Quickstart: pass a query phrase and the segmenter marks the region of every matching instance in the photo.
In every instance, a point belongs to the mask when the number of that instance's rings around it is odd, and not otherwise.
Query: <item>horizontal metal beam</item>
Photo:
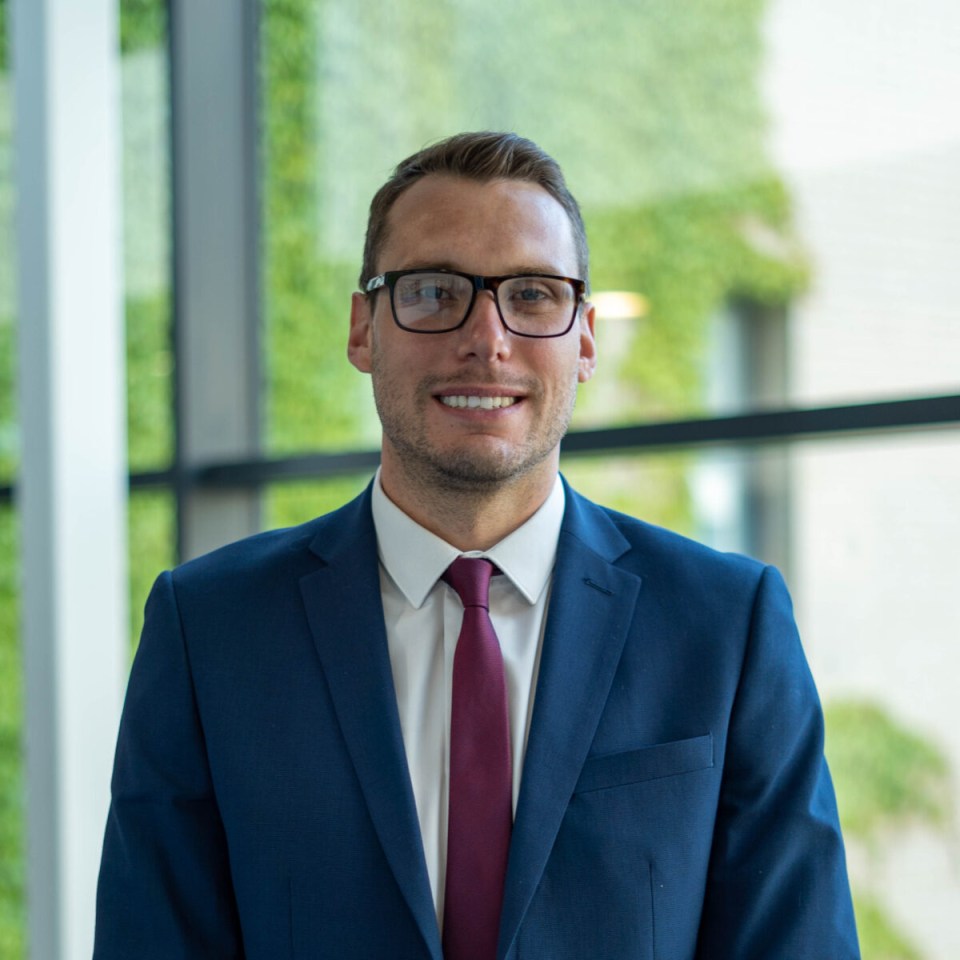
[[[129,475],[129,490],[134,491],[149,489],[173,489],[177,473],[172,469],[137,472]],[[0,484],[0,505],[11,503],[16,497],[16,483],[12,484]]]
[[[670,448],[691,448],[706,446],[785,442],[846,434],[866,434],[911,428],[933,428],[960,424],[960,394],[818,408],[796,409],[789,408],[738,415],[662,422],[570,433],[564,440],[562,449],[563,455],[585,455],[633,449],[645,452]]]
[[[909,429],[933,429],[960,425],[960,394],[805,409],[783,409],[732,416],[678,420],[572,432],[563,440],[563,456],[582,456],[631,452],[644,453],[674,448],[690,449],[704,446],[779,443],[854,434],[870,434]],[[187,472],[181,479],[185,485],[211,488],[260,486],[271,483],[324,478],[373,470],[379,463],[379,450],[305,454],[275,458],[211,463]],[[130,478],[130,490],[173,487],[177,476],[175,469],[133,473]],[[0,484],[0,503],[10,501],[13,487]]]
[[[846,434],[960,425],[960,394],[954,395],[810,409],[787,409],[724,417],[681,420],[603,429],[571,432],[563,441],[563,456],[583,456],[602,453],[645,452],[664,449],[751,443],[788,442],[801,439]],[[192,473],[191,482],[208,487],[261,486],[269,483],[320,478],[372,470],[379,464],[379,451],[358,451],[354,452],[320,453],[270,459],[227,462],[205,465]]]
[[[147,489],[167,488],[171,489],[175,488],[177,475],[174,469],[169,469],[131,473],[129,480],[130,491],[135,491]]]
[[[315,479],[374,470],[380,462],[380,450],[308,454],[280,458],[208,465],[194,472],[192,480],[199,485],[214,487],[259,486],[275,482]]]

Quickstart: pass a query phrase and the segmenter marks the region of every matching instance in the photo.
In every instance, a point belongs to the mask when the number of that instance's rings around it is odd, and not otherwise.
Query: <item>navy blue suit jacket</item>
[[[822,753],[822,716],[783,584],[775,570],[741,557],[724,555],[591,503],[568,490],[506,883],[498,956],[512,960],[846,960],[858,955],[835,800]],[[119,958],[441,960],[441,948],[399,724],[379,591],[377,553],[368,492],[338,511],[300,527],[253,537],[161,575],[152,593],[124,707],[98,894],[96,960]]]

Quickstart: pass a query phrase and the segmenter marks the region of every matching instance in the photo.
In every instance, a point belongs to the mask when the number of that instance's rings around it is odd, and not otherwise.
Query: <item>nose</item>
[[[502,322],[492,290],[480,290],[476,297],[464,325],[457,331],[460,336],[458,347],[458,355],[463,359],[477,358],[487,362],[494,360],[504,360],[509,357],[511,346],[511,335]]]

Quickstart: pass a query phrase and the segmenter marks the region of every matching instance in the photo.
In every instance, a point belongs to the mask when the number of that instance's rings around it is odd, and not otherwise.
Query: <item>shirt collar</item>
[[[379,560],[388,574],[414,608],[420,608],[433,587],[453,560],[462,552],[418,524],[391,501],[382,490],[378,468],[372,491],[372,513],[377,536]],[[548,582],[555,560],[565,501],[563,486],[558,476],[548,497],[538,510],[522,525],[488,550],[466,552],[465,556],[490,558],[530,604],[535,603]]]

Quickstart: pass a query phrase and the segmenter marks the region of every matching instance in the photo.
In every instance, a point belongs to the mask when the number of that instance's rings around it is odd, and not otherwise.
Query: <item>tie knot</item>
[[[458,594],[464,607],[477,606],[488,609],[489,605],[489,580],[496,570],[492,562],[484,558],[468,558],[462,556],[453,561],[442,577]]]

